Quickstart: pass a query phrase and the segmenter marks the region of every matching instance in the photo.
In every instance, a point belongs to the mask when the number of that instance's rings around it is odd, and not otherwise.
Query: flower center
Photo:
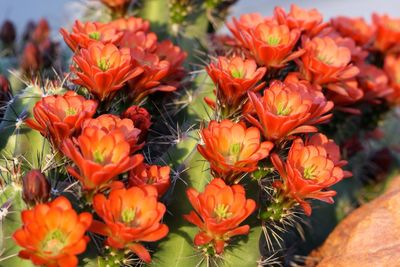
[[[244,71],[242,68],[241,70],[237,69],[232,69],[231,72],[232,77],[235,78],[243,78],[244,76]]]
[[[317,168],[317,166],[313,165],[306,167],[303,172],[303,176],[304,178],[309,180],[310,179],[314,179],[316,176],[315,172]]]
[[[272,36],[268,36],[266,41],[268,45],[273,46],[278,46],[281,42],[281,38],[278,36],[270,35]]]
[[[94,31],[96,32],[89,33],[89,38],[95,40],[100,40],[101,35],[100,32]]]
[[[101,58],[98,62],[98,66],[102,71],[106,71],[110,68],[110,64],[108,60],[107,59],[103,57],[104,58]]]
[[[77,110],[75,108],[71,107],[70,107],[68,108],[67,108],[65,112],[66,116],[72,116],[77,114]]]
[[[229,212],[229,210],[230,206],[228,205],[223,204],[219,204],[215,207],[214,211],[214,215],[218,221],[221,221],[228,218],[232,216],[232,212]]]
[[[130,224],[135,220],[136,214],[136,209],[128,208],[123,210],[121,216],[122,222],[126,224]]]
[[[93,153],[93,159],[96,163],[101,164],[104,162],[104,158],[105,158],[103,154],[98,150],[95,150]]]
[[[42,242],[42,251],[46,252],[46,253],[50,252],[53,256],[59,253],[65,246],[66,241],[66,237],[64,233],[58,229],[54,231],[49,233],[46,237]]]
[[[240,143],[234,143],[236,144],[232,144],[229,149],[228,155],[226,155],[226,162],[230,164],[233,164],[238,161],[242,147],[242,144]]]
[[[279,103],[277,107],[277,115],[282,116],[286,116],[290,114],[291,112],[291,108],[289,106],[282,104],[284,103]]]
[[[333,63],[334,62],[330,59],[329,58],[327,55],[319,54],[318,53],[317,58],[318,60],[328,65],[332,65]]]

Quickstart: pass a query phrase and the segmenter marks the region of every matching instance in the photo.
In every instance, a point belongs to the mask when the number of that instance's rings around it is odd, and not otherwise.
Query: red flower
[[[121,116],[123,118],[128,118],[132,120],[134,123],[136,129],[137,127],[140,131],[140,133],[138,137],[138,143],[142,143],[145,142],[147,137],[148,131],[152,123],[151,122],[151,116],[148,111],[144,108],[137,106],[133,105],[123,112]]]
[[[96,111],[97,103],[92,100],[88,100],[72,91],[69,91],[63,95],[54,95],[46,96],[36,103],[33,109],[33,113],[34,119],[27,119],[25,122],[29,127],[38,131],[45,137],[50,139],[53,145],[57,147],[61,144],[63,140],[71,136],[81,129],[81,125],[84,120],[93,116]]]
[[[359,72],[358,68],[349,64],[351,60],[351,52],[347,47],[339,46],[331,37],[325,37],[321,38],[317,37],[311,40],[303,42],[305,52],[301,58],[301,62],[299,61],[302,73],[307,80],[320,85],[323,84],[332,83],[352,78],[356,76]]]
[[[398,51],[400,48],[400,19],[393,19],[387,15],[383,15],[379,16],[378,14],[373,14],[372,17],[373,22],[376,29],[376,33],[375,38],[374,47],[383,52],[387,52],[389,50],[394,50]]]
[[[266,68],[257,68],[257,65],[255,61],[250,59],[244,60],[239,57],[234,57],[230,59],[223,57],[219,57],[217,63],[212,63],[206,67],[206,70],[216,86],[216,91],[218,103],[218,108],[221,108],[226,117],[237,111],[247,98],[247,91],[258,91],[264,86],[265,82],[259,83],[262,79],[266,72]],[[210,99],[205,99],[209,104],[215,108],[216,106],[215,102]]]
[[[139,143],[139,139],[140,129],[136,128],[136,126],[132,120],[128,118],[121,119],[117,116],[110,114],[104,114],[94,119],[89,119],[84,122],[82,128],[84,129],[87,127],[97,128],[98,129],[110,133],[114,131],[120,131],[123,133],[125,140],[130,144],[131,150],[131,154],[138,150],[142,148],[144,144]]]
[[[272,142],[260,142],[260,131],[254,127],[247,128],[243,123],[234,123],[229,120],[224,120],[219,123],[215,121],[211,121],[207,128],[201,130],[200,134],[204,145],[199,144],[197,148],[204,158],[210,162],[210,166],[214,175],[220,177],[224,178],[226,182],[231,183],[235,182],[243,173],[251,172],[256,170],[258,162],[268,156],[273,146]]]
[[[377,104],[379,104],[381,99],[388,97],[394,90],[389,86],[389,80],[385,72],[381,69],[373,65],[364,63],[365,64],[359,64],[358,67],[360,69],[360,73],[357,77],[360,87],[364,90],[364,95],[363,100]]]
[[[389,78],[391,87],[393,88],[393,91],[387,98],[388,101],[394,104],[400,104],[400,58],[398,55],[397,57],[393,55],[387,55],[385,59],[384,65],[384,69]]]
[[[272,154],[271,159],[273,164],[281,176],[282,180],[274,183],[274,187],[281,189],[285,196],[290,197],[301,205],[306,215],[311,215],[311,206],[305,199],[317,199],[329,203],[334,202],[332,197],[336,195],[336,192],[327,188],[342,180],[344,176],[342,169],[336,165],[329,157],[327,151],[323,146],[305,145],[301,139],[296,139],[291,146],[286,162],[284,164],[277,154]]]
[[[94,198],[93,207],[96,212],[105,222],[93,221],[90,231],[107,236],[107,244],[112,247],[118,249],[129,248],[135,253],[144,261],[148,263],[152,261],[149,253],[144,246],[138,243],[142,241],[147,242],[151,242],[159,240],[166,236],[169,230],[165,224],[161,224],[160,222],[166,210],[165,206],[161,203],[157,201],[158,195],[155,187],[149,185],[141,187],[132,187],[128,189],[118,189],[112,190],[108,198],[101,194],[96,195]]]
[[[169,84],[176,87],[178,86],[178,82],[183,78],[186,73],[185,69],[183,67],[184,62],[187,57],[187,53],[180,48],[179,46],[175,46],[170,40],[164,40],[158,44],[155,53],[161,61],[164,60],[170,62],[169,70],[167,76],[164,80]]]
[[[111,22],[112,26],[113,26],[119,30],[123,31],[132,32],[137,32],[139,31],[148,32],[150,28],[150,24],[149,21],[142,19],[144,18],[136,17],[130,17],[126,18],[122,18],[115,20]]]
[[[124,48],[118,49],[114,44],[104,44],[97,42],[89,45],[88,49],[81,49],[80,52],[73,57],[73,61],[76,63],[78,68],[71,67],[72,72],[74,72],[78,77],[72,81],[75,83],[85,87],[100,100],[103,101],[113,96],[124,84],[127,81],[138,76],[143,71],[139,68],[132,66],[129,50]]]
[[[98,191],[110,186],[110,182],[118,175],[128,171],[138,165],[143,161],[143,156],[139,154],[130,157],[130,145],[125,139],[125,135],[120,131],[115,130],[110,132],[93,127],[86,127],[78,138],[74,142],[70,139],[66,139],[63,143],[62,149],[63,153],[75,163],[78,168],[67,167],[69,173],[80,181],[84,189],[90,191]]]
[[[120,43],[121,47],[128,48],[140,48],[147,52],[153,53],[156,50],[157,46],[157,36],[156,34],[151,32],[149,33],[141,31],[126,31]]]
[[[83,23],[78,20],[76,20],[71,33],[67,32],[64,28],[61,28],[60,31],[66,43],[71,49],[72,51],[76,51],[80,48],[88,48],[90,44],[100,42],[104,44],[113,44],[117,45],[120,41],[123,36],[123,32],[118,31],[112,24],[105,24],[98,22],[89,22]]]
[[[158,192],[158,197],[162,197],[168,189],[170,185],[170,167],[168,166],[149,165],[143,163],[130,171],[129,180],[129,186],[141,186],[147,184],[155,186]]]
[[[264,18],[261,14],[257,13],[248,13],[240,16],[239,20],[237,20],[234,16],[233,21],[233,23],[228,23],[227,26],[234,36],[238,41],[244,48],[248,48],[250,47],[246,36],[250,33],[251,30],[255,28],[260,24],[264,22],[270,22],[269,18]]]
[[[356,18],[352,18],[341,16],[331,19],[331,23],[335,30],[339,32],[342,36],[352,38],[358,45],[363,46],[367,45],[372,39],[374,32],[373,28],[366,22],[364,18],[360,17]]]
[[[316,37],[309,41],[302,42],[306,52],[304,54],[297,62],[300,66],[300,70],[304,78],[314,84],[325,87],[332,92],[328,95],[328,99],[332,99],[336,104],[345,104],[354,102],[362,98],[363,94],[362,90],[358,88],[355,77],[359,72],[358,68],[350,64],[351,60],[351,52],[349,48],[344,45],[340,45],[333,39],[329,37],[320,38]]]
[[[89,238],[84,235],[86,231],[92,223],[92,215],[87,212],[82,213],[78,215],[72,207],[69,201],[64,197],[60,196],[49,204],[40,204],[29,210],[24,210],[21,215],[23,224],[22,228],[16,230],[13,236],[13,240],[24,249],[19,252],[20,258],[29,259],[36,265],[51,267],[57,266],[64,267],[73,267],[78,266],[78,259],[76,255],[83,253],[86,249]]]
[[[131,97],[134,99],[135,103],[139,103],[147,96],[157,91],[162,91],[167,92],[176,90],[176,87],[164,84],[162,80],[166,78],[169,72],[170,64],[167,60],[160,60],[158,56],[154,54],[147,53],[142,49],[131,49],[132,60],[135,66],[139,66],[143,69],[143,73],[139,76],[134,79],[130,80],[128,84],[130,89]]]
[[[284,83],[279,81],[273,81],[268,89],[264,90],[264,95],[260,98],[253,92],[248,93],[258,119],[251,114],[245,114],[248,121],[259,128],[267,140],[274,141],[278,141],[287,136],[299,133],[315,132],[318,130],[312,125],[324,122],[330,118],[332,114],[327,114],[333,107],[333,103],[326,100],[323,94],[311,88],[307,82],[303,81],[298,81],[297,78],[290,76]]]
[[[341,155],[339,146],[335,143],[333,139],[328,139],[325,135],[320,133],[316,133],[306,140],[305,145],[321,146],[326,150],[328,158],[333,161],[334,165],[338,167],[342,167],[346,165],[347,161],[341,159]],[[351,177],[352,173],[348,171],[343,171],[344,177],[344,178]]]
[[[300,56],[305,51],[299,50],[293,53],[293,50],[300,36],[300,29],[295,29],[291,30],[285,25],[277,25],[265,22],[258,25],[254,30],[250,31],[247,41],[249,46],[248,48],[259,64],[268,67],[281,68],[288,62]]]
[[[291,29],[298,29],[309,33],[312,35],[319,33],[322,29],[326,27],[326,23],[322,24],[323,18],[320,12],[316,9],[311,9],[309,10],[303,9],[292,3],[290,10],[288,14],[280,7],[275,7],[274,15],[279,24],[287,25]]]
[[[185,219],[198,227],[201,231],[194,237],[194,243],[197,247],[212,243],[217,254],[223,253],[225,244],[231,237],[239,235],[247,235],[250,229],[249,225],[245,225],[239,226],[244,220],[252,214],[256,207],[255,201],[251,199],[246,199],[244,187],[240,185],[227,186],[222,179],[215,178],[206,187],[203,193],[199,193],[193,189],[188,189],[186,192],[189,200],[195,211],[191,211],[188,215],[184,215]]]

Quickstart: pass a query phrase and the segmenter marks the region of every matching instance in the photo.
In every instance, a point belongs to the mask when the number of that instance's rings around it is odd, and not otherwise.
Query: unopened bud
[[[49,199],[50,195],[50,185],[46,177],[38,170],[35,169],[28,172],[23,178],[23,198],[25,202],[29,205],[34,205],[45,202]]]
[[[1,27],[0,32],[0,38],[4,45],[10,45],[15,41],[16,37],[16,30],[14,25],[11,21],[7,20],[6,20]]]

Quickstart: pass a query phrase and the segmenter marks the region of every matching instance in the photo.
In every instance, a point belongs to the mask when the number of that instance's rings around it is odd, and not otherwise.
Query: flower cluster
[[[149,30],[149,22],[140,18],[130,17],[128,18],[121,18],[108,23],[92,22],[83,23],[76,20],[71,32],[61,28],[61,33],[69,47],[75,52],[73,59],[74,64],[70,68],[75,77],[72,81],[88,90],[92,96],[102,102],[111,102],[119,91],[125,89],[129,101],[139,104],[145,97],[157,91],[171,92],[176,90],[185,73],[182,66],[187,54],[168,40],[159,41],[157,35]],[[119,8],[127,3],[106,2],[111,8]]]
[[[124,110],[119,109],[116,113],[112,105],[119,101],[124,101],[127,105],[134,102],[139,104],[149,94],[158,90],[165,91],[176,90],[185,73],[182,64],[187,54],[169,41],[157,41],[157,36],[149,30],[149,23],[142,19],[131,17],[116,20],[109,23],[76,22],[71,33],[62,28],[61,32],[68,46],[74,51],[72,71],[75,75],[71,80],[78,90],[57,91],[58,94],[45,94],[34,106],[32,112],[33,117],[25,120],[27,126],[37,131],[50,142],[53,151],[65,160],[61,166],[67,170],[63,174],[78,180],[75,184],[78,188],[76,197],[94,210],[96,219],[92,221],[92,215],[85,213],[78,215],[66,198],[60,197],[51,202],[47,202],[51,197],[48,179],[38,170],[33,170],[24,176],[24,201],[33,208],[22,213],[23,228],[14,233],[14,239],[24,250],[20,252],[20,256],[30,260],[35,264],[47,266],[77,266],[78,262],[77,255],[83,253],[89,240],[84,234],[88,231],[106,237],[105,244],[113,249],[122,253],[128,250],[136,254],[139,258],[147,263],[151,261],[151,257],[143,242],[153,242],[164,238],[170,229],[161,222],[167,209],[159,200],[170,189],[170,167],[146,164],[141,150],[147,141],[148,132],[152,124],[150,113],[144,107],[133,105]],[[129,99],[117,95],[120,90],[126,90]]]
[[[307,10],[292,4],[289,12],[277,6],[270,18],[256,13],[243,15],[226,24],[232,35],[211,37],[212,50],[218,54],[204,67],[211,90],[188,91],[190,101],[197,102],[194,109],[205,103],[206,115],[191,113],[191,102],[178,111],[160,115],[149,112],[159,108],[150,104],[160,99],[148,96],[156,92],[172,92],[180,88],[187,73],[183,65],[188,54],[169,40],[161,40],[150,28],[150,22],[138,17],[129,17],[129,0],[98,0],[104,4],[114,20],[107,22],[75,22],[71,30],[61,29],[60,33],[73,53],[68,80],[54,92],[46,90],[24,122],[31,129],[40,133],[50,146],[44,167],[27,171],[22,174],[22,198],[29,208],[22,212],[22,226],[13,233],[13,239],[22,249],[19,256],[41,266],[78,266],[78,255],[85,252],[90,240],[86,233],[98,244],[103,243],[99,259],[122,265],[129,265],[119,260],[131,257],[150,264],[152,258],[148,243],[183,238],[186,247],[188,233],[192,235],[195,249],[207,260],[223,259],[229,245],[239,236],[247,235],[262,226],[266,233],[275,226],[280,230],[296,223],[299,212],[311,217],[312,212],[311,199],[333,204],[336,191],[331,187],[352,175],[342,150],[354,140],[359,144],[358,133],[343,141],[337,134],[348,118],[357,118],[365,129],[376,128],[369,117],[400,103],[400,20],[374,14],[371,25],[362,18],[337,17],[326,22],[317,9]],[[29,34],[22,58],[22,69],[28,74],[28,65],[36,71],[42,67],[39,56],[49,39],[49,25],[42,20]],[[198,138],[181,130],[181,119],[190,119],[189,124],[208,119],[198,124]],[[11,44],[15,38],[7,25],[0,32],[0,38],[4,44]],[[0,94],[10,94],[9,82],[0,75]],[[172,1],[170,7],[189,7],[188,1]],[[174,9],[173,20],[185,20],[186,16]],[[203,157],[201,172],[190,164]],[[205,1],[208,8],[220,1]],[[53,190],[53,179],[62,190]],[[209,172],[211,179],[205,182],[204,172]],[[151,248],[171,247],[170,243]],[[176,123],[177,129],[170,127],[169,122]],[[173,105],[184,102],[180,97]],[[182,185],[188,186],[185,196]],[[194,210],[185,210],[189,203]],[[202,95],[200,100],[191,97]],[[171,238],[165,238],[171,232]]]

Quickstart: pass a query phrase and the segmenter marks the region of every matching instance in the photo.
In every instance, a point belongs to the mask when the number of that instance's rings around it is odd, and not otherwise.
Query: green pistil
[[[72,116],[76,114],[77,114],[77,110],[74,108],[71,107],[67,108],[66,112],[65,112],[67,116]]]
[[[233,213],[229,212],[229,205],[220,204],[219,203],[215,209],[214,208],[214,213],[218,221],[221,221],[228,218],[232,216],[232,214]]]
[[[101,164],[104,162],[104,156],[100,151],[96,150],[95,150],[93,154],[93,158],[96,163]]]
[[[98,67],[103,71],[107,71],[109,69],[110,65],[110,64],[106,58],[101,58],[98,63]]]
[[[271,46],[278,46],[280,44],[281,40],[278,36],[268,36],[267,40],[267,44]]]
[[[89,34],[89,38],[95,40],[100,40],[101,34],[98,32],[93,32]]]
[[[126,224],[131,224],[131,222],[135,220],[136,215],[136,211],[133,209],[126,209],[122,211],[122,217],[121,215],[122,221]]]
[[[334,64],[333,63],[333,61],[328,59],[329,58],[325,55],[318,55],[317,58],[318,60],[328,65]]]
[[[310,166],[304,169],[303,176],[306,179],[314,179],[316,175],[314,173],[317,168],[317,166],[313,165],[311,166]]]
[[[231,72],[232,77],[235,78],[242,78],[244,77],[244,73],[243,69],[241,70],[237,69],[233,69]]]
[[[58,229],[56,231],[50,232],[42,242],[42,251],[51,252],[52,256],[56,254],[65,247],[66,237],[64,233]]]
[[[291,112],[291,108],[282,104],[278,104],[277,111],[277,115],[282,116],[286,116],[290,114]]]

